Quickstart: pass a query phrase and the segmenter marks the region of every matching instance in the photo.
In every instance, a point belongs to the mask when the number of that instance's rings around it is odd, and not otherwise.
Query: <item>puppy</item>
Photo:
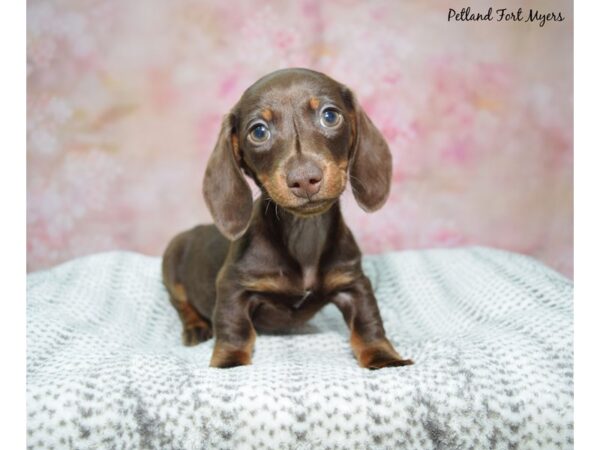
[[[348,88],[323,74],[305,69],[285,69],[267,75],[248,88],[223,122],[217,143],[207,165],[203,185],[204,197],[216,225],[201,225],[177,235],[169,244],[163,259],[163,280],[183,325],[183,344],[194,345],[216,336],[210,366],[223,368],[250,364],[257,331],[279,331],[298,326],[310,319],[327,303],[332,302],[339,308],[350,330],[350,344],[360,366],[371,369],[412,364],[411,360],[402,358],[387,339],[370,281],[362,272],[360,251],[340,212],[339,198],[349,181],[356,200],[365,211],[375,211],[383,205],[389,193],[392,167],[391,154],[383,137],[360,106]],[[261,195],[254,203],[244,173],[260,187]]]

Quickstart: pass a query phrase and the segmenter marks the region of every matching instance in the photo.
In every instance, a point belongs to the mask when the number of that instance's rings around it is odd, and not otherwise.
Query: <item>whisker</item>
[[[357,178],[357,177],[350,174],[349,173],[349,177],[357,182],[364,191],[366,191],[365,187],[361,180]]]

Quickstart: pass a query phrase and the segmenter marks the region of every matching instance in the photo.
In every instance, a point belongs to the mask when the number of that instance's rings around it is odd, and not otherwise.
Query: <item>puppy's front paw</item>
[[[221,368],[228,368],[251,364],[251,357],[250,350],[236,347],[226,343],[221,343],[217,341],[214,348],[210,364],[210,367]]]
[[[386,367],[397,367],[411,365],[415,363],[410,359],[403,359],[398,356],[380,352],[376,351],[371,355],[366,356],[362,363],[363,367],[374,370]]]
[[[403,359],[394,349],[387,339],[368,344],[356,349],[357,353],[357,358],[361,367],[362,367],[374,370],[386,367],[397,367],[411,365],[415,363],[409,359]]]
[[[182,341],[185,346],[194,346],[207,340],[212,337],[212,331],[211,327],[206,327],[197,326],[184,329],[182,335]]]

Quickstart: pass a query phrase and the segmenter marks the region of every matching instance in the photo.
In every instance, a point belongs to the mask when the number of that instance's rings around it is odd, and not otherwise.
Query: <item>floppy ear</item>
[[[241,158],[237,136],[234,129],[234,118],[233,114],[228,114],[223,121],[217,143],[209,159],[203,182],[203,195],[217,227],[224,236],[231,240],[239,238],[248,228],[252,212],[253,203],[251,190],[240,169]]]
[[[375,211],[383,206],[389,194],[392,175],[392,157],[388,146],[383,136],[357,102],[353,93],[348,90],[349,99],[353,110],[353,143],[350,158],[350,180],[355,199],[361,208],[368,212]]]

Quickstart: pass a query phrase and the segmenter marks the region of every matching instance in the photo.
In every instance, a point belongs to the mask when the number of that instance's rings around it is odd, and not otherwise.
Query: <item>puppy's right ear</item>
[[[237,239],[247,230],[251,218],[253,203],[251,190],[240,169],[241,159],[238,137],[235,128],[235,116],[230,113],[224,118],[218,140],[209,160],[205,173],[203,184],[203,192],[206,203],[218,229],[226,237],[231,240]]]

